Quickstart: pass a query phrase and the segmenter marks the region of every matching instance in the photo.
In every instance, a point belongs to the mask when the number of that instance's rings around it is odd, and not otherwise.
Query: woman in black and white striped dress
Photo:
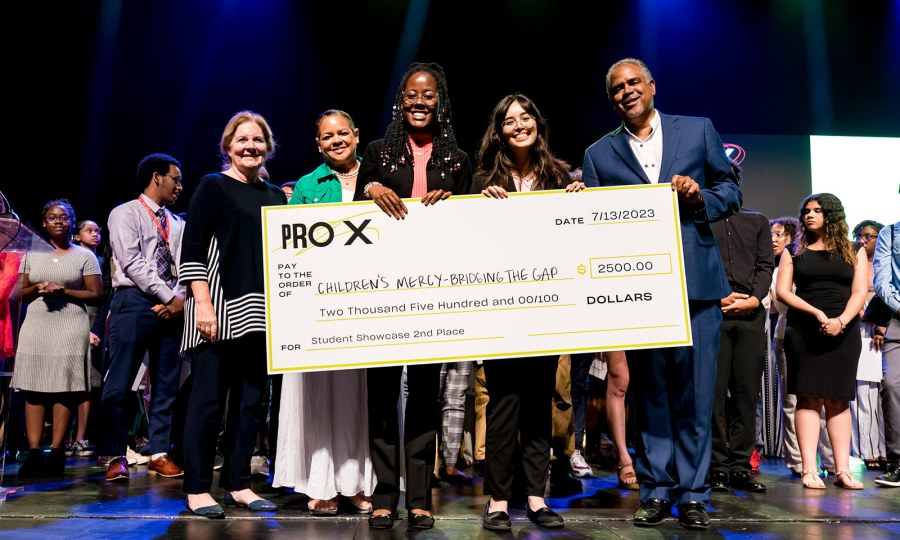
[[[70,242],[71,228],[75,221],[74,209],[66,199],[48,201],[42,212],[42,224],[48,233],[52,250],[47,252],[31,251],[23,258],[20,270],[23,300],[30,303],[20,331],[16,360],[11,386],[20,391],[27,391],[25,411],[29,456],[18,472],[20,476],[57,476],[64,472],[65,463],[64,438],[71,423],[73,408],[80,393],[89,391],[89,319],[85,303],[99,299],[102,291],[101,273],[95,254]],[[41,444],[45,414],[49,406],[53,417],[51,451],[45,464]]]
[[[222,135],[220,149],[227,168],[223,172],[206,175],[201,180],[191,200],[183,239],[179,280],[188,287],[189,295],[185,305],[185,326],[182,349],[190,353],[193,381],[186,411],[184,443],[184,487],[188,508],[194,514],[209,518],[224,518],[224,511],[211,495],[216,444],[227,397],[229,401],[223,452],[225,460],[218,482],[225,490],[224,504],[247,507],[252,511],[271,511],[277,507],[251,491],[249,465],[258,430],[262,401],[267,382],[265,335],[266,330],[262,241],[261,207],[286,204],[283,190],[261,179],[258,173],[274,149],[275,141],[264,117],[250,111],[242,111],[232,117]]]

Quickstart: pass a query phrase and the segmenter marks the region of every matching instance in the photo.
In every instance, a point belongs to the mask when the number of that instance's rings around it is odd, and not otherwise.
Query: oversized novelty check
[[[575,193],[553,191],[513,194],[507,199],[455,195],[430,207],[415,200],[404,200],[410,212],[403,221],[389,217],[372,202],[266,207],[262,209],[266,278],[269,372],[311,371],[642,348],[691,345],[691,338],[676,196],[666,184],[591,189]]]

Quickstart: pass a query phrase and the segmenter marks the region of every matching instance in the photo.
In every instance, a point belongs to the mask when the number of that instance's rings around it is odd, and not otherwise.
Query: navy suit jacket
[[[663,139],[663,149],[659,183],[670,183],[673,175],[689,176],[700,185],[704,208],[680,206],[680,223],[688,296],[690,300],[717,301],[731,293],[724,271],[718,247],[710,226],[711,222],[736,214],[742,205],[742,196],[737,179],[725,154],[722,141],[708,118],[664,115],[660,113]],[[583,181],[587,187],[598,187],[645,184],[650,181],[631,149],[624,124],[590,146],[585,152],[583,167]]]

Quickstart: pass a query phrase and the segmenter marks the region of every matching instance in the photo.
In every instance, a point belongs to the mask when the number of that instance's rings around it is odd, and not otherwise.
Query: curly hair
[[[852,266],[856,264],[857,257],[853,248],[853,244],[848,238],[848,227],[844,208],[839,198],[829,193],[818,193],[807,196],[800,205],[799,216],[801,227],[795,240],[795,256],[799,255],[805,251],[809,244],[809,232],[806,227],[804,217],[806,213],[806,207],[809,202],[815,201],[821,206],[823,217],[823,228],[821,237],[825,250],[829,252],[829,257],[836,254],[844,261]]]
[[[783,227],[785,235],[789,236],[792,241],[788,243],[793,243],[797,237],[797,233],[800,227],[798,219],[791,216],[784,216],[773,219],[769,221],[770,228],[780,224]]]
[[[476,159],[476,171],[487,178],[485,186],[495,185],[508,189],[513,183],[513,173],[515,169],[509,148],[503,135],[503,126],[508,109],[516,101],[527,114],[534,118],[537,131],[535,141],[530,150],[530,162],[535,177],[534,190],[553,189],[561,188],[570,178],[569,174],[570,168],[568,163],[555,157],[549,150],[549,126],[532,100],[520,93],[513,93],[500,100],[491,113],[491,121],[482,138]]]
[[[441,170],[442,177],[446,172],[456,171],[460,168],[461,154],[452,126],[452,109],[443,68],[439,64],[414,62],[408,68],[399,85],[392,110],[392,120],[386,131],[381,152],[382,166],[389,167],[392,173],[407,163],[413,163],[409,133],[403,115],[403,100],[407,81],[415,74],[424,72],[433,76],[438,84],[437,122],[432,122],[430,126],[434,134],[432,152],[429,164]]]

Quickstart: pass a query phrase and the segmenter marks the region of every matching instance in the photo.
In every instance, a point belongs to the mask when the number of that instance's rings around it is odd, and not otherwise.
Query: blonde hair
[[[231,165],[229,150],[234,138],[237,128],[244,123],[249,122],[255,122],[262,130],[264,139],[266,143],[266,159],[270,158],[274,153],[276,148],[276,142],[272,134],[271,128],[263,116],[250,110],[245,110],[237,113],[228,121],[222,135],[220,143],[220,154],[223,158],[223,162],[226,168]]]

